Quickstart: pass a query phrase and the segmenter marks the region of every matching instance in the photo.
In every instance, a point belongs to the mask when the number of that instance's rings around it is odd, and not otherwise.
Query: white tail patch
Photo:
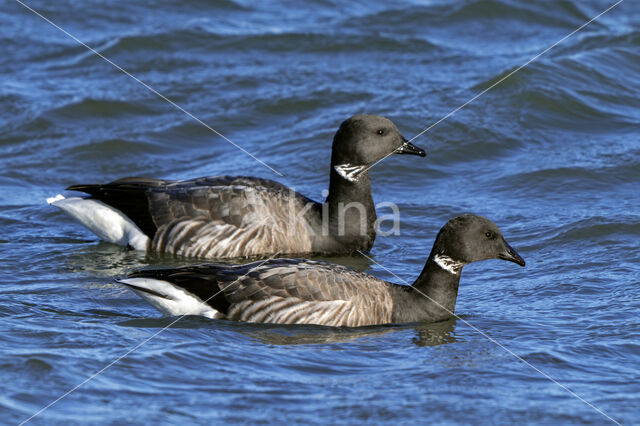
[[[189,293],[167,281],[159,280],[148,278],[126,278],[117,280],[117,282],[128,285],[133,291],[163,314],[171,316],[190,315],[198,315],[210,318],[224,318],[224,315],[205,303],[193,294]]]
[[[150,240],[131,220],[118,210],[100,201],[89,198],[75,197],[71,197],[67,198],[60,194],[55,197],[47,198],[49,204],[59,208],[71,216],[81,224],[95,234],[102,240],[124,246],[128,245],[137,250],[147,250]]]
[[[453,274],[458,274],[466,263],[453,260],[452,258],[441,254],[437,254],[434,258],[435,263],[443,269]]]
[[[359,178],[361,173],[365,172],[367,167],[366,165],[353,165],[346,163],[348,164],[335,165],[334,168],[339,175],[345,179],[351,182],[356,182]]]

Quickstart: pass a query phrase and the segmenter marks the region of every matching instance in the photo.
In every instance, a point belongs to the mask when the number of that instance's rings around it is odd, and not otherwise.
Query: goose
[[[275,181],[248,176],[217,176],[175,181],[134,177],[120,179],[104,184],[82,184],[69,186],[66,190],[83,192],[89,196],[66,196],[61,194],[47,199],[48,203],[63,210],[103,240],[134,249],[170,253],[183,256],[213,258],[239,258],[262,257],[272,254],[300,254],[311,253],[328,255],[353,253],[358,250],[368,251],[374,242],[376,215],[372,198],[368,170],[374,164],[391,154],[411,154],[425,157],[425,152],[405,139],[390,119],[374,115],[357,115],[343,121],[334,137],[332,148],[329,190],[324,203],[316,202]]]
[[[525,267],[525,261],[505,240],[497,226],[487,218],[467,214],[450,219],[441,229],[436,238],[423,270],[412,285],[399,285],[341,265],[320,261],[280,258],[240,265],[208,264],[177,267],[172,269],[144,269],[136,271],[116,281],[128,287],[165,315],[199,315],[214,319],[223,319],[259,323],[294,324],[312,324],[337,327],[341,326],[354,327],[394,323],[431,322],[441,321],[453,317],[462,268],[472,262],[489,259],[503,259]]]

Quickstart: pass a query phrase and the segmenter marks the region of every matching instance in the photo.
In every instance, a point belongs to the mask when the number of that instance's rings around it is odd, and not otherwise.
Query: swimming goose
[[[337,264],[301,259],[274,259],[242,265],[211,264],[164,269],[147,269],[134,272],[116,281],[131,288],[161,312],[168,315],[188,314],[258,323],[309,324],[356,327],[376,324],[441,321],[453,316],[462,268],[468,263],[488,259],[503,259],[525,266],[525,261],[505,240],[496,225],[488,219],[473,215],[462,215],[448,221],[437,236],[431,252],[422,272],[411,286],[394,284]]]
[[[356,115],[343,122],[333,138],[329,191],[324,203],[315,202],[285,186],[272,180],[240,176],[218,176],[176,181],[142,178],[124,178],[105,184],[72,185],[66,189],[87,193],[88,197],[58,195],[46,200],[73,217],[103,240],[140,250],[167,252],[179,255],[215,258],[252,257],[279,253],[284,254],[303,253],[336,254],[370,250],[374,240],[376,215],[371,193],[368,167],[392,153],[425,156],[425,152],[407,141],[389,119],[373,115]]]

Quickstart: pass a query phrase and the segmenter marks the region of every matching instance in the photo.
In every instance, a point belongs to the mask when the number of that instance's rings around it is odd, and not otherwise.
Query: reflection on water
[[[393,328],[387,327],[383,328],[375,326],[371,327],[349,328],[341,328],[307,325],[262,325],[253,330],[249,330],[242,332],[247,336],[266,344],[282,345],[294,345],[319,344],[345,342],[354,340],[365,337],[378,336],[388,333],[393,332]]]
[[[417,333],[410,341],[418,346],[436,346],[455,342],[454,331],[456,319],[446,321],[426,324],[368,326],[355,328],[341,328],[307,325],[290,326],[286,325],[272,325],[256,324],[256,329],[243,331],[244,334],[264,343],[280,345],[319,344],[352,341],[362,338],[380,336],[387,334],[409,330],[413,330]]]
[[[359,254],[356,254],[352,256],[326,257],[322,257],[314,256],[313,259],[318,260],[336,263],[346,266],[359,271],[364,271],[368,269],[373,263],[372,261],[365,257]]]
[[[165,328],[190,329],[213,328],[216,320],[212,320],[204,317],[188,315],[181,317],[172,317],[164,316],[153,318],[136,318],[118,322],[117,325],[124,327],[145,328]]]
[[[88,274],[94,275],[100,277],[110,278],[125,274],[129,270],[143,264],[145,257],[143,252],[128,250],[124,248],[110,243],[101,242],[96,244],[80,248],[73,251],[65,258],[65,265],[67,269],[72,272],[84,271]]]
[[[133,250],[105,242],[98,242],[92,245],[84,246],[71,252],[65,261],[69,271],[85,271],[89,273],[114,277],[123,275],[135,268],[152,266],[175,267],[190,264],[219,263],[225,264],[240,264],[263,260],[262,258],[248,259],[244,258],[217,260],[184,257],[166,253],[145,252]],[[328,257],[313,257],[313,259],[344,265],[360,271],[366,270],[372,264],[370,260],[360,255],[352,256]],[[279,256],[283,257],[297,257],[295,256]]]
[[[457,340],[454,335],[454,327],[456,323],[456,319],[454,318],[446,321],[428,324],[422,324],[415,326],[415,328],[417,335],[411,340],[415,345],[423,347],[426,346],[435,346],[445,344],[453,343]]]
[[[186,329],[192,328],[197,329],[207,328],[214,329],[222,329],[239,333],[264,344],[281,345],[298,345],[338,343],[353,341],[363,338],[382,336],[387,334],[411,330],[415,330],[415,337],[411,337],[411,343],[421,347],[455,343],[454,329],[456,324],[456,319],[435,323],[425,324],[371,326],[354,328],[340,327],[331,327],[312,325],[294,325],[260,324],[237,322],[222,320],[214,320],[197,316],[186,316],[181,318],[177,317],[140,318],[122,321],[117,324],[124,327],[149,328],[162,328],[166,327]]]

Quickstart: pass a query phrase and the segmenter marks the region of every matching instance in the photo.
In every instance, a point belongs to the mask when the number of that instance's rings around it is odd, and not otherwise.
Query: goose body
[[[384,318],[385,322],[391,322],[392,301],[388,292],[388,283],[369,275],[336,264],[302,259],[275,259],[267,261],[234,266],[215,264],[182,267],[171,270],[139,271],[119,281],[133,289],[163,313],[169,315],[193,314],[216,318],[259,323],[302,324],[319,324],[335,326],[361,326],[375,323],[375,318]]]
[[[368,167],[392,153],[425,155],[423,151],[406,141],[391,121],[380,116],[358,115],[342,123],[333,140],[329,192],[324,203],[316,202],[275,181],[247,176],[218,176],[176,181],[145,178],[124,178],[105,184],[71,185],[68,190],[83,192],[89,196],[56,196],[46,201],[63,210],[103,240],[137,249],[171,253],[179,255],[215,258],[254,257],[278,253],[283,254],[305,253],[336,254],[370,249],[374,241],[376,216],[371,193]],[[357,208],[346,208],[351,202]]]
[[[137,271],[118,281],[132,289],[165,315],[181,315],[188,314],[258,323],[296,324],[311,324],[354,327],[379,324],[445,320],[453,315],[462,267],[470,262],[494,258],[508,260],[524,266],[524,261],[504,239],[496,226],[487,219],[472,215],[463,215],[449,221],[440,231],[422,273],[411,286],[395,284],[337,264],[301,259],[274,259],[242,265],[209,264],[165,269],[148,269]]]

